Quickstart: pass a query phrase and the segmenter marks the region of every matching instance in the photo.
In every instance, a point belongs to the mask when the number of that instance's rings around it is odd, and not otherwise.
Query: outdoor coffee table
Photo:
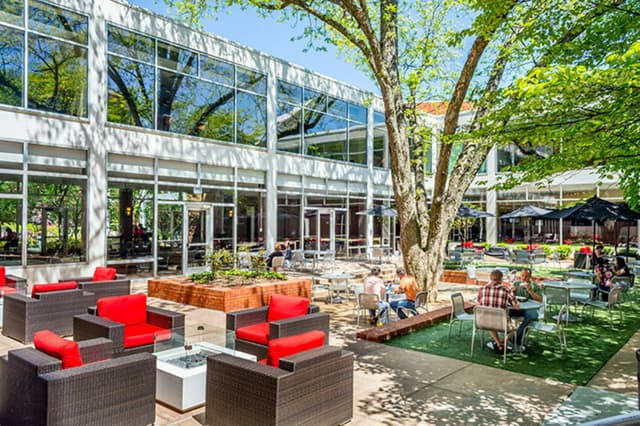
[[[348,284],[348,280],[355,278],[352,274],[342,272],[334,273],[324,274],[319,277],[329,281],[329,298],[328,296],[329,303],[342,303],[346,298],[348,301],[349,289]],[[340,294],[341,290],[345,292],[345,298],[341,297]],[[335,298],[333,295],[335,291],[337,295]]]
[[[214,354],[223,353],[252,361],[257,361],[255,356],[204,341],[197,341],[190,344],[188,338],[185,345],[184,330],[179,330],[176,334],[175,330],[170,342],[158,342],[156,348],[161,350],[153,353],[157,356],[156,400],[183,412],[205,404],[205,390],[207,357]]]

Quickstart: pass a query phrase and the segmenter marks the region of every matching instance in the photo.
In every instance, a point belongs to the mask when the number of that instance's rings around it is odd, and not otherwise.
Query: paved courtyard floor
[[[570,395],[575,386],[458,360],[397,348],[356,339],[356,322],[353,313],[353,303],[328,304],[317,301],[322,311],[331,313],[331,344],[341,346],[355,353],[353,425],[431,425],[458,425],[462,424],[495,425],[538,425]],[[590,387],[637,395],[638,390],[634,349],[640,347],[640,332],[636,334],[591,381]],[[225,315],[221,312],[179,304],[155,298],[149,298],[152,305],[185,313],[188,330],[201,329],[208,341],[223,345],[225,333]],[[204,417],[204,407],[181,413],[161,404],[156,405],[156,425],[202,425]],[[430,305],[430,310],[449,305],[450,293],[460,290],[468,300],[476,294],[476,287],[461,285],[442,285],[440,290],[438,303]],[[4,336],[0,336],[0,354],[23,345]],[[146,280],[141,279],[133,281],[133,292],[146,292]]]

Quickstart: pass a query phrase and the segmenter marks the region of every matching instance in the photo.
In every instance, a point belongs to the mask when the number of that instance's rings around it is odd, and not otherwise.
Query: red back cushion
[[[317,329],[297,335],[270,340],[268,346],[268,353],[267,364],[275,367],[279,367],[280,358],[281,358],[318,347],[323,346],[325,339],[325,333]]]
[[[136,325],[146,323],[146,295],[142,294],[136,294],[132,295],[116,296],[97,299],[98,316],[126,325]]]
[[[45,284],[35,284],[32,289],[32,298],[35,298],[37,294],[47,292],[64,290],[75,289],[78,287],[77,282],[73,281],[68,281],[64,282]]]
[[[92,281],[109,281],[114,280],[116,276],[116,272],[117,272],[115,268],[103,267],[96,267],[93,276]]]
[[[83,365],[77,341],[76,342],[64,339],[61,337],[48,330],[43,330],[35,333],[33,340],[35,348],[45,353],[62,361],[62,368],[64,369]]]
[[[308,313],[309,300],[305,298],[276,294],[272,294],[269,305],[267,321],[270,322],[304,315]]]
[[[5,266],[0,266],[0,285],[4,285],[6,282],[6,270]]]

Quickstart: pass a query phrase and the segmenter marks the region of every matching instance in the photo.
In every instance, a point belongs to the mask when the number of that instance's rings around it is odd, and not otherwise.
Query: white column
[[[265,246],[268,251],[273,250],[277,237],[277,202],[278,198],[277,193],[277,159],[276,157],[277,149],[277,81],[273,65],[274,64],[270,64],[268,77],[267,94],[267,147],[269,154],[267,157],[268,165],[265,178],[266,195],[265,200],[266,223],[264,224],[265,228]]]
[[[497,192],[494,190],[487,190],[486,195],[486,204],[487,212],[492,214],[496,217],[491,217],[486,219],[486,242],[493,244],[497,243],[498,230],[497,205]],[[497,150],[495,146],[490,151],[486,158],[487,168],[487,187],[491,187],[496,181]]]
[[[368,176],[367,182],[366,203],[366,208],[369,208],[373,206],[373,195],[374,191],[373,174],[373,153],[374,149],[373,144],[373,131],[374,127],[373,120],[373,109],[371,106],[368,108],[367,125],[366,145]],[[371,247],[373,244],[373,216],[366,216],[366,241],[367,247]]]
[[[92,17],[89,21],[89,39],[88,60],[89,64],[88,85],[88,109],[89,119],[92,125],[87,127],[88,148],[88,176],[86,196],[86,233],[88,245],[87,260],[90,267],[106,264],[106,227],[108,207],[107,200],[107,153],[101,141],[105,140],[105,131],[107,88],[107,73],[94,70],[107,70],[107,51],[106,28],[102,2],[91,2],[91,13]]]

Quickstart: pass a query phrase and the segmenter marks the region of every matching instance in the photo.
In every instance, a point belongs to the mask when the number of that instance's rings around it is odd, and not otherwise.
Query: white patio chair
[[[464,309],[464,299],[462,294],[458,292],[455,293],[451,294],[451,300],[452,304],[449,327],[448,333],[448,337],[450,338],[452,325],[456,322],[460,322],[458,333],[458,336],[461,335],[462,326],[465,321],[469,321],[473,322],[475,315],[466,313]]]
[[[509,320],[505,309],[477,305],[474,309],[474,317],[471,347],[471,356],[473,358],[476,330],[480,330],[481,342],[482,347],[484,348],[484,331],[494,331],[503,333],[502,343],[503,347],[503,363],[506,363],[507,343],[509,339],[509,333],[514,331]],[[514,340],[514,347],[515,345],[515,333],[512,332]]]
[[[610,325],[613,326],[613,310],[617,308],[619,312],[620,319],[620,323],[624,322],[623,321],[623,315],[621,305],[619,302],[619,298],[622,290],[621,287],[613,287],[609,293],[607,301],[596,300],[592,300],[585,303],[583,307],[583,313],[586,308],[590,308],[592,318],[596,308],[601,309],[606,309],[608,312]]]
[[[367,317],[370,309],[376,312],[375,315],[379,318],[381,313],[380,310],[380,296],[376,294],[366,293],[359,293],[359,309],[367,313]],[[389,315],[389,309],[387,309],[385,317],[387,324],[390,320]],[[357,321],[357,325],[359,325],[360,315],[358,315]]]
[[[568,315],[568,309],[566,305],[563,305],[559,312],[555,323],[547,323],[543,321],[533,321],[526,327],[524,331],[522,343],[526,346],[530,330],[531,331],[556,334],[559,340],[561,349],[564,352],[567,348],[566,337],[562,321],[563,315]]]

